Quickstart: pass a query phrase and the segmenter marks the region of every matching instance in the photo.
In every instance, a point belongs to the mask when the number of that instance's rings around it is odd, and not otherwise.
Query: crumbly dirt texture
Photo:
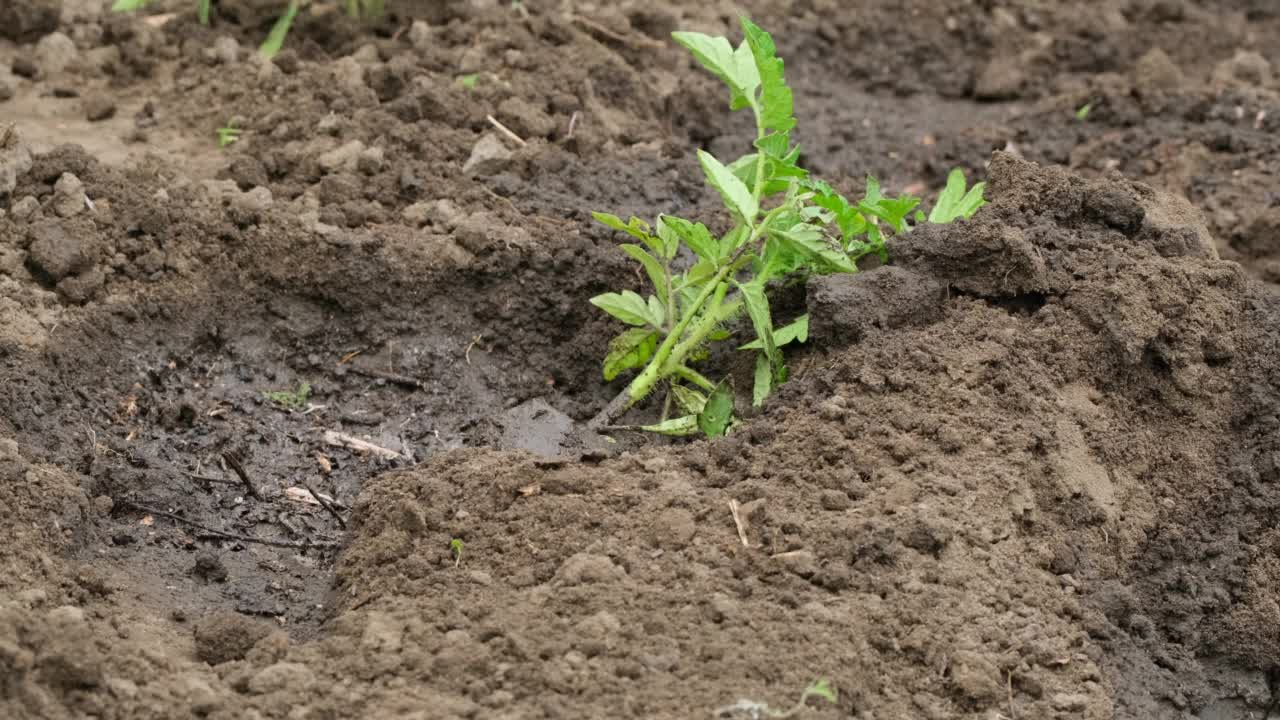
[[[1280,8],[1268,0],[744,2],[391,1],[376,21],[353,22],[332,3],[306,2],[283,53],[270,62],[255,56],[280,2],[221,0],[201,27],[189,2],[156,2],[144,17],[108,13],[102,0],[7,0],[0,9],[0,690],[0,718],[645,718],[750,717],[750,702],[788,709],[815,678],[829,678],[839,702],[809,699],[805,718],[1265,719],[1280,709],[1280,192]],[[791,351],[792,380],[729,437],[709,442],[594,436],[583,425],[624,386],[601,381],[598,361],[616,328],[586,298],[643,281],[589,211],[726,221],[693,156],[698,147],[731,158],[750,145],[747,117],[728,114],[725,92],[668,39],[676,28],[731,34],[740,10],[774,33],[795,91],[805,164],[846,191],[872,172],[890,189],[934,197],[952,166],[988,182],[988,205],[971,220],[891,239],[891,264],[781,292],[779,311],[812,313],[810,342]],[[746,373],[745,363],[716,356],[724,372]],[[237,128],[237,140],[219,148],[219,128]]]

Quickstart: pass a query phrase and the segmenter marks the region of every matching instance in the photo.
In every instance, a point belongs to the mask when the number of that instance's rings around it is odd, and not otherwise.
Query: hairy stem
[[[751,230],[748,239],[738,247],[734,254],[705,285],[677,323],[669,328],[662,342],[642,372],[589,423],[589,427],[598,428],[610,425],[628,409],[651,392],[658,382],[673,375],[679,375],[687,357],[723,319],[718,312],[706,312],[687,338],[682,339],[694,318],[698,316],[705,304],[715,295],[717,306],[722,303],[728,288],[726,282],[735,271],[739,260],[748,249],[754,247],[771,221],[782,208],[769,211],[758,223],[756,218],[743,218]],[[758,208],[765,187],[766,156],[757,146],[756,171],[752,191]],[[753,99],[751,106],[756,120],[757,140],[763,139],[767,134],[758,100]],[[668,280],[668,300],[669,308],[674,302],[671,285]],[[674,317],[674,313],[668,311],[668,318]]]

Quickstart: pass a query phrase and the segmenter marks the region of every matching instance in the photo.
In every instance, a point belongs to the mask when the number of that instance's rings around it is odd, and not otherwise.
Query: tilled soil
[[[642,281],[589,211],[650,216],[669,211],[723,225],[717,197],[704,188],[693,149],[734,156],[751,136],[718,87],[667,40],[675,28],[731,33],[737,8],[725,3],[390,2],[382,19],[360,26],[320,3],[307,5],[284,53],[271,63],[254,56],[277,3],[223,0],[202,28],[185,2],[157,4],[176,18],[110,15],[95,1],[12,0],[0,10],[0,530],[0,716],[19,718],[315,718],[750,717],[740,699],[789,707],[814,678],[830,678],[840,702],[809,701],[813,718],[1263,718],[1275,713],[1274,678],[1280,663],[1280,434],[1280,312],[1273,286],[1280,281],[1280,9],[1261,1],[747,3],[744,9],[777,36],[796,95],[806,165],[847,190],[873,172],[892,190],[932,195],[953,165],[987,180],[989,205],[967,223],[923,227],[890,243],[891,265],[813,282],[789,301],[813,314],[811,341],[792,355],[793,379],[734,435],[707,443],[596,436],[581,428],[623,385],[601,382],[598,362],[615,327],[585,299]],[[240,140],[220,150],[215,130],[232,124]]]

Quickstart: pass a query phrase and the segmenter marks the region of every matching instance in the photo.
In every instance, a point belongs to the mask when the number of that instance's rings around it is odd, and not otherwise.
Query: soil
[[[616,327],[585,299],[643,280],[590,213],[679,214],[723,224],[718,196],[704,188],[694,149],[732,157],[751,137],[719,88],[667,39],[675,28],[730,33],[738,10],[729,3],[388,2],[384,16],[361,25],[324,3],[307,3],[282,55],[264,62],[252,51],[274,20],[274,1],[220,0],[202,27],[187,2],[158,2],[146,17],[111,14],[99,0],[12,0],[0,9],[0,408],[0,716],[16,718],[357,718],[753,717],[743,700],[789,708],[814,678],[830,678],[839,702],[809,700],[805,716],[875,718],[1269,718],[1280,704],[1280,365],[1280,7],[1258,0],[751,2],[741,7],[776,35],[795,91],[805,164],[845,190],[872,172],[891,190],[935,195],[953,166],[986,180],[989,205],[966,223],[923,227],[890,241],[890,265],[811,282],[785,303],[812,313],[810,342],[791,353],[792,379],[726,439],[674,442],[584,429],[625,383],[603,383],[598,363]],[[523,140],[519,146],[494,129],[490,115]],[[236,142],[218,147],[222,127],[239,129]]]

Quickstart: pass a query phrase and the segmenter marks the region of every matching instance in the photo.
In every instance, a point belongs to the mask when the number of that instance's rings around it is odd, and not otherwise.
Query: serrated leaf
[[[680,237],[668,223],[664,221],[664,216],[659,216],[656,224],[657,228],[657,236],[662,244],[662,250],[659,254],[666,260],[674,259],[678,253],[680,244]]]
[[[784,61],[776,56],[776,47],[771,35],[743,16],[740,21],[744,32],[745,43],[749,48],[755,64],[761,88],[760,105],[760,120],[763,127],[783,132],[791,130],[797,124],[793,116],[793,96],[784,79]]]
[[[788,156],[790,149],[790,136],[788,132],[774,132],[758,139],[753,143],[755,147],[769,158],[780,159],[784,159]]]
[[[774,237],[790,245],[793,249],[815,261],[817,265],[815,269],[826,272],[841,272],[852,273],[858,271],[854,262],[842,249],[833,246],[819,230],[809,225],[797,225],[788,230],[772,232]]]
[[[603,363],[603,374],[605,381],[612,381],[623,371],[644,366],[652,356],[657,346],[658,333],[647,328],[632,328],[615,337],[609,344],[609,351]]]
[[[970,218],[985,202],[983,195],[985,183],[977,183],[965,193],[966,181],[962,170],[955,168],[949,174],[947,184],[928,217],[929,223],[942,224],[950,223],[959,218]]]
[[[757,354],[753,392],[753,407],[760,407],[772,392],[774,383],[774,375],[768,357],[763,353]]]
[[[709,153],[698,149],[698,157],[708,181],[721,195],[727,207],[745,224],[753,223],[759,210],[757,201],[745,184],[725,166]]]
[[[299,10],[299,0],[291,0],[284,14],[278,18],[259,50],[260,55],[267,59],[272,58],[279,53],[295,18]]]
[[[623,251],[642,265],[655,289],[658,299],[665,305],[667,298],[667,270],[661,263],[642,247],[634,244],[624,244],[620,246]]]
[[[762,284],[753,283],[735,283],[740,291],[747,312],[752,321],[753,327],[761,344],[761,349],[775,374],[782,365],[782,360],[773,333],[773,325],[767,298]]]
[[[731,423],[733,414],[734,394],[731,380],[727,378],[720,382],[708,397],[703,411],[697,415],[697,425],[707,437],[719,437],[724,435]]]
[[[678,217],[664,216],[662,219],[697,256],[712,263],[718,263],[720,257],[718,244],[709,231],[702,223],[693,223]]]
[[[671,419],[653,425],[637,426],[638,430],[676,437],[687,436],[695,434],[701,429],[699,423],[699,416],[693,414]]]
[[[798,317],[788,325],[775,329],[773,335],[775,343],[778,347],[782,347],[793,342],[806,342],[809,330],[809,314],[806,313]],[[758,338],[738,348],[740,350],[763,350],[763,345]]]
[[[758,158],[758,152],[742,156],[726,167],[748,187],[754,187],[755,183],[756,174],[759,167]]]
[[[731,110],[739,110],[755,103],[755,96],[760,83],[759,73],[750,52],[744,45],[735,51],[726,38],[710,36],[694,32],[675,32],[671,35],[675,41],[691,52],[701,65],[727,85],[731,92]]]
[[[590,302],[616,318],[628,324],[637,326],[652,325],[656,328],[661,328],[661,319],[655,321],[650,312],[650,306],[641,296],[631,290],[625,290],[621,293],[605,293],[591,298]]]
[[[704,410],[707,400],[707,396],[698,391],[682,385],[672,385],[671,388],[672,393],[679,407],[689,414],[695,416]]]
[[[662,241],[652,235],[650,226],[642,220],[633,216],[627,223],[623,223],[621,219],[609,213],[593,212],[592,215],[594,219],[612,229],[626,233],[642,242],[658,255],[664,255],[666,248]]]
[[[648,297],[648,308],[650,321],[657,327],[661,327],[664,325],[666,312],[665,304],[656,297],[652,295]]]

